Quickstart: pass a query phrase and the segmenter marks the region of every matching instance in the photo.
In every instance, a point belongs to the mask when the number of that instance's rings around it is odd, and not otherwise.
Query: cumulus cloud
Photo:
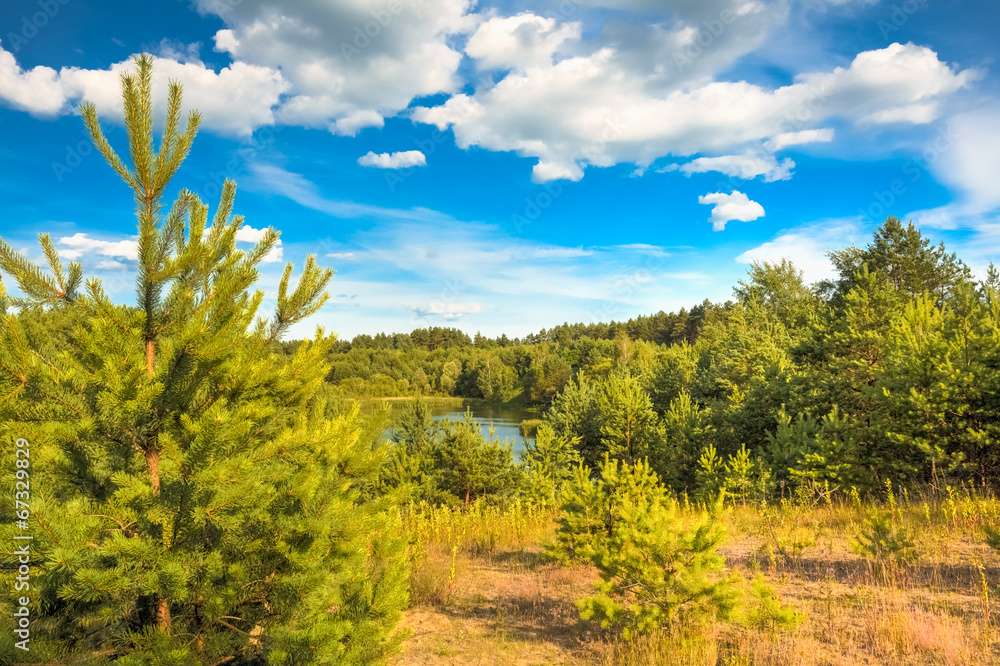
[[[256,229],[249,225],[244,224],[237,232],[235,240],[240,242],[257,243],[262,240],[267,230],[266,228]],[[209,231],[207,228],[205,232]]]
[[[241,62],[281,72],[291,86],[279,112],[284,123],[327,129],[337,134],[352,135],[365,127],[381,127],[385,118],[399,113],[416,97],[456,91],[461,82],[456,73],[463,56],[451,43],[454,38],[470,33],[481,19],[470,12],[474,0],[343,0],[275,4],[269,0],[244,0],[236,4],[227,0],[196,0],[196,5],[202,13],[218,15],[227,26],[215,34],[215,48]]]
[[[789,158],[785,158],[779,163],[772,153],[760,151],[747,151],[739,155],[730,155],[715,157],[701,157],[682,165],[671,165],[657,171],[667,171],[678,170],[689,176],[694,173],[719,172],[729,176],[749,180],[761,175],[766,182],[790,179],[795,163]]]
[[[273,124],[275,120],[273,109],[289,86],[279,71],[238,62],[217,72],[198,61],[183,62],[154,56],[153,90],[155,107],[161,118],[165,112],[168,79],[180,81],[184,86],[184,106],[188,109],[198,108],[202,115],[203,126],[227,134],[248,135],[260,126]],[[0,47],[0,99],[14,107],[41,116],[71,113],[79,102],[93,102],[105,120],[122,123],[120,74],[135,69],[131,59],[122,61],[102,70],[90,70],[73,67],[56,70],[41,65],[26,71],[19,66],[13,55]]]
[[[699,204],[714,206],[710,219],[713,225],[713,231],[723,231],[727,222],[732,221],[753,221],[765,215],[763,207],[758,203],[749,199],[747,195],[737,190],[729,194],[718,192],[700,196],[698,200]]]
[[[411,150],[412,151],[376,154],[371,151],[357,160],[358,164],[365,167],[371,167],[385,169],[395,169],[426,165],[426,157],[421,151]]]
[[[576,22],[559,25],[554,18],[546,18],[527,12],[510,17],[494,17],[482,23],[469,39],[465,50],[466,54],[477,60],[481,68],[513,68],[525,70],[531,67],[551,64],[553,56],[562,43],[570,39],[579,39],[581,35],[581,24]]]
[[[538,160],[532,175],[539,182],[559,179],[580,180],[586,167],[631,163],[643,168],[665,155],[726,154],[771,142],[780,147],[831,136],[820,128],[812,127],[837,116],[855,122],[870,122],[878,113],[917,104],[929,109],[933,101],[965,87],[980,75],[976,70],[955,71],[928,48],[895,43],[883,49],[859,53],[850,66],[799,75],[792,84],[772,89],[742,81],[716,81],[690,87],[659,86],[655,74],[624,68],[614,47],[604,47],[590,54],[570,57],[525,71],[512,71],[493,86],[470,94],[456,94],[440,106],[414,108],[414,120],[453,130],[459,147],[477,146],[491,150],[509,151]],[[819,130],[813,135],[800,134],[809,130]]]
[[[133,239],[114,241],[108,241],[91,238],[85,233],[79,232],[72,236],[59,238],[57,242],[59,255],[63,258],[69,260],[76,260],[91,255],[124,259],[133,261],[137,259],[137,241]]]

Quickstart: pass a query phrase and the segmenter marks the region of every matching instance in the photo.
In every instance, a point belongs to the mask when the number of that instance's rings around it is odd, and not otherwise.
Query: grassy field
[[[555,534],[554,512],[518,505],[503,510],[476,506],[467,513],[438,509],[411,512],[406,519],[414,539],[411,581],[412,604],[402,624],[412,633],[394,664],[806,664],[1000,664],[996,594],[1000,594],[1000,556],[985,543],[984,526],[1000,526],[1000,503],[991,494],[966,487],[919,498],[901,490],[879,506],[844,497],[842,502],[784,501],[765,507],[736,504],[724,516],[730,538],[722,549],[730,571],[747,580],[761,572],[782,601],[808,614],[797,630],[784,633],[720,622],[707,626],[671,627],[631,642],[580,618],[573,601],[587,594],[598,572],[588,565],[565,566],[545,561],[542,545]],[[868,551],[857,546],[869,536]],[[882,516],[873,528],[872,516]]]

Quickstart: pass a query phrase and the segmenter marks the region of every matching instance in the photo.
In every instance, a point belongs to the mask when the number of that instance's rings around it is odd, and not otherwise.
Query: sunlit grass
[[[554,537],[556,515],[550,510],[523,503],[503,507],[474,504],[464,510],[411,505],[403,513],[413,545],[413,612],[440,619],[441,627],[407,648],[400,663],[488,663],[480,654],[515,655],[525,663],[773,665],[924,664],[1000,664],[996,598],[1000,593],[1000,555],[986,544],[985,528],[1000,529],[1000,499],[981,485],[955,485],[937,490],[893,487],[893,497],[834,494],[831,502],[818,497],[780,500],[766,507],[736,503],[723,514],[730,537],[721,549],[729,569],[747,579],[761,572],[783,602],[806,613],[806,621],[793,632],[761,631],[730,622],[696,626],[672,626],[630,642],[579,619],[574,600],[588,593],[597,573],[585,567],[561,567],[541,559],[542,544]],[[891,528],[914,534],[915,558],[892,567],[882,566],[856,544],[876,513],[886,518]],[[431,645],[447,657],[423,654]]]

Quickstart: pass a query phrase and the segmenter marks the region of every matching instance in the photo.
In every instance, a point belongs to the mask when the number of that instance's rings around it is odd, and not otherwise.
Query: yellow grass
[[[597,571],[588,566],[565,567],[544,561],[541,545],[554,536],[555,516],[549,511],[524,505],[501,509],[476,506],[466,513],[425,507],[407,512],[407,526],[413,535],[412,608],[404,615],[404,625],[414,631],[395,664],[685,664],[728,665],[968,664],[974,666],[1000,663],[1000,644],[995,596],[1000,593],[1000,556],[984,544],[983,525],[1000,527],[1000,503],[987,493],[954,488],[929,497],[896,491],[895,507],[849,501],[803,505],[787,501],[764,510],[749,505],[732,507],[725,516],[730,536],[722,551],[729,568],[749,580],[759,570],[783,601],[807,613],[807,619],[795,632],[772,634],[721,621],[707,626],[670,627],[630,642],[580,619],[573,601],[588,594]],[[875,510],[891,514],[894,525],[914,532],[917,561],[894,568],[879,566],[854,550],[851,543]]]

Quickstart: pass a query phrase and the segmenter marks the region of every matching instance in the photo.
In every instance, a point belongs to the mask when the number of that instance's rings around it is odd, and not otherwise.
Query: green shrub
[[[913,532],[904,526],[896,524],[892,517],[876,512],[865,524],[851,547],[860,555],[867,558],[876,566],[893,569],[914,562],[918,557]]]
[[[686,520],[676,501],[668,495],[647,463],[621,464],[606,457],[597,480],[589,478],[581,467],[567,486],[555,544],[550,550],[562,558],[581,557],[590,560],[601,572],[595,595],[577,601],[583,619],[595,619],[605,628],[621,627],[626,638],[646,633],[677,619],[728,617],[736,605],[738,594],[731,579],[722,575],[724,560],[715,550],[726,534],[713,513],[702,513]]]

